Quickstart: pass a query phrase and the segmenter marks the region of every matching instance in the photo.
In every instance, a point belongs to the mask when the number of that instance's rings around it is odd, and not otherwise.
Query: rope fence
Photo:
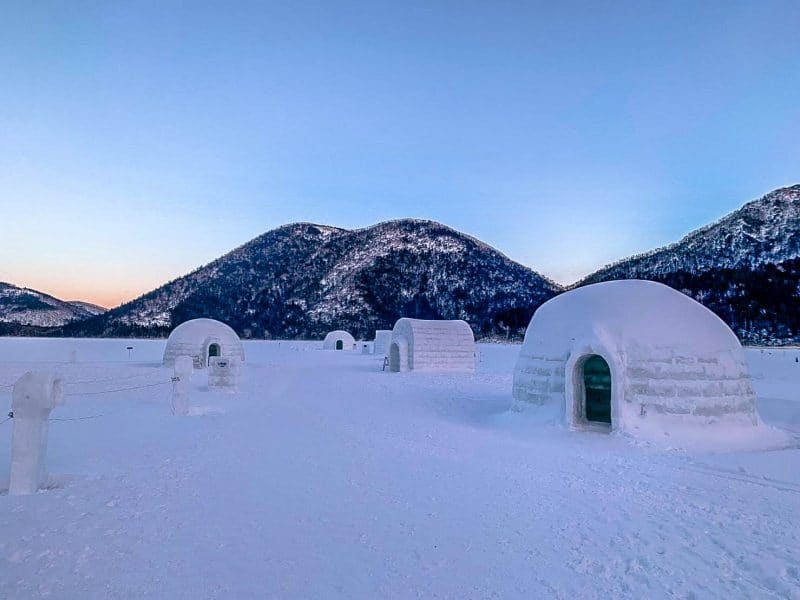
[[[141,373],[124,377],[103,379],[91,380],[65,381],[63,385],[77,385],[81,384],[90,385],[102,383],[107,383],[119,381],[126,381],[150,375],[150,373]],[[92,392],[70,392],[64,395],[68,396],[91,395],[97,395],[105,393],[110,393],[122,391],[138,389],[171,383],[172,379],[170,380],[139,386]],[[12,389],[16,382],[0,385],[0,390]]]
[[[73,385],[86,384],[88,385],[100,383],[106,383],[118,381],[125,381],[137,378],[151,375],[151,373],[137,373],[139,374],[130,375],[123,377],[117,377],[104,379],[90,380],[85,380],[69,381],[65,382],[65,385]]]
[[[63,395],[66,397],[95,396],[137,390],[157,387],[172,384],[180,380],[180,377],[172,377],[168,380],[140,385],[99,391],[81,392],[70,392]],[[49,421],[73,421],[95,419],[110,415],[115,413],[101,413],[101,414],[78,417],[66,418],[50,418]],[[114,379],[78,381],[74,382],[66,382],[65,385],[84,383],[82,384],[101,383],[121,380],[116,378]],[[7,417],[0,422],[0,426],[13,419],[13,412],[9,412]],[[145,374],[141,374],[126,378],[122,378],[122,380],[140,377]],[[0,389],[14,387],[13,383],[6,386],[0,386]],[[171,408],[174,415],[174,402],[171,402]]]
[[[75,396],[90,396],[107,394],[121,392],[125,391],[142,389],[160,386],[172,383],[173,379],[137,386],[108,390],[85,392],[73,392],[67,393],[64,395],[70,397]]]
[[[182,357],[172,376],[160,381],[153,381],[154,376],[165,377],[151,372],[150,381],[145,383],[140,380],[138,385],[125,385],[110,389],[87,391],[76,390],[65,393],[61,383],[66,386],[80,384],[88,385],[115,382],[119,385],[123,381],[133,383],[144,374],[115,378],[64,382],[62,377],[51,371],[25,373],[13,384],[4,384],[3,388],[15,387],[10,410],[5,419],[0,420],[0,427],[15,418],[14,427],[3,427],[3,435],[11,434],[11,476],[8,490],[10,495],[27,495],[36,493],[45,483],[44,471],[49,421],[58,423],[94,420],[135,409],[140,402],[112,402],[107,398],[103,399],[104,408],[112,408],[112,411],[71,417],[62,416],[52,417],[51,413],[61,402],[63,397],[104,396],[126,392],[172,386],[172,392],[169,404],[173,415],[188,416],[188,386],[192,370],[191,357]],[[163,407],[162,393],[145,394],[156,406]],[[129,400],[143,395],[135,394],[123,398]],[[67,426],[65,432],[69,432],[73,426]],[[214,363],[215,367],[221,363]]]
[[[103,413],[103,414],[92,415],[79,417],[69,418],[49,418],[49,421],[73,421],[95,419],[100,418],[105,416],[109,416],[114,413],[107,414]]]

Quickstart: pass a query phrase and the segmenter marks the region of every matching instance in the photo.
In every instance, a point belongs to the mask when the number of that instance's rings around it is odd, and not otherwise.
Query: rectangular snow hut
[[[388,352],[390,372],[398,372],[411,370],[449,372],[475,372],[475,345],[473,333],[469,325],[464,320],[427,320],[400,318],[394,326]]]

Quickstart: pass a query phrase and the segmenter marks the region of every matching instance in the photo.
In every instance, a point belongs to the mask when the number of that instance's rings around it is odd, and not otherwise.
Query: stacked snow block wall
[[[397,321],[393,330],[389,353],[390,359],[390,370],[454,371],[473,372],[475,367],[475,345],[472,330],[464,320],[425,320],[402,318]],[[399,363],[393,363],[393,354],[399,359]]]
[[[539,406],[552,402],[563,402],[565,390],[565,366],[570,352],[565,352],[556,356],[549,356],[531,352],[529,347],[523,346],[519,356],[514,375],[514,397]]]
[[[736,413],[756,420],[755,397],[749,372],[742,353],[724,353],[713,356],[689,356],[670,349],[656,349],[644,357],[628,357],[623,362],[626,368],[625,388],[625,400],[645,409],[661,414],[688,415],[699,417],[719,417]]]
[[[616,364],[623,365],[623,371],[612,380],[612,385],[623,385],[623,398],[633,416],[642,416],[642,411],[668,415],[689,415],[699,417],[720,417],[728,415],[741,415],[745,421],[756,422],[755,396],[747,365],[742,353],[723,353],[716,356],[689,356],[665,348],[640,352],[615,352]],[[559,355],[536,355],[522,350],[514,376],[514,397],[539,406],[554,403],[563,406],[568,378],[566,367],[572,353],[567,351]]]

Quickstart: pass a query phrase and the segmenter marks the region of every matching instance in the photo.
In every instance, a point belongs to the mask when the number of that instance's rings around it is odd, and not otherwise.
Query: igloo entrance
[[[582,370],[584,419],[588,422],[611,423],[611,374],[609,364],[600,355],[591,355],[583,361]]]
[[[398,343],[391,343],[389,350],[389,370],[392,372],[396,372],[400,371],[400,351]]]
[[[341,340],[337,340],[335,345],[335,349],[338,350],[343,350],[343,341]]]
[[[208,358],[220,356],[220,348],[219,344],[215,343],[213,343],[209,345],[208,350]]]
[[[407,343],[403,339],[394,341],[390,344],[388,356],[389,360],[389,372],[403,372],[409,370],[410,366],[409,361],[409,352]]]

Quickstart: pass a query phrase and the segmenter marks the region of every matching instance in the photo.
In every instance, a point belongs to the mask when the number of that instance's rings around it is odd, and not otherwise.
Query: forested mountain
[[[306,223],[287,225],[264,234],[203,267],[103,315],[64,327],[60,334],[95,336],[142,336],[165,335],[176,324],[195,317],[210,317],[225,321],[246,338],[319,338],[332,329],[343,328],[364,339],[372,335],[375,329],[391,328],[399,316],[467,320],[478,336],[521,336],[536,307],[560,291],[557,285],[479,241],[436,222],[407,219],[387,222],[354,231]]]
[[[581,281],[578,285],[616,279],[627,279],[634,278],[647,279],[679,271],[698,273],[711,269],[726,269],[752,268],[766,264],[777,264],[800,256],[800,184],[775,190],[761,198],[747,203],[740,209],[712,224],[691,232],[678,242],[656,250],[624,259],[601,269]]]
[[[344,328],[365,339],[377,329],[390,328],[398,317],[461,318],[469,322],[477,336],[521,337],[536,307],[563,289],[477,240],[436,222],[404,219],[353,231],[308,223],[286,225],[266,233],[205,266],[116,309],[92,317],[92,307],[62,301],[34,291],[0,283],[0,334],[103,336],[162,336],[184,320],[204,316],[226,321],[245,338],[319,338],[333,328]],[[800,184],[774,191],[669,246],[620,261],[593,274],[571,287],[615,279],[647,279],[660,281],[696,299],[724,318],[745,343],[800,343]]]
[[[60,300],[50,295],[30,289],[18,287],[8,283],[0,282],[0,323],[5,324],[1,331],[22,331],[22,326],[45,327],[55,327],[63,325],[72,321],[85,319],[102,313],[105,309],[87,303],[66,301]]]
[[[677,243],[651,252],[626,259],[602,269],[579,282],[576,286],[617,279],[645,279],[659,281],[683,292],[701,302],[725,320],[745,343],[800,343],[800,184],[776,190],[749,203],[715,223],[692,232]]]

